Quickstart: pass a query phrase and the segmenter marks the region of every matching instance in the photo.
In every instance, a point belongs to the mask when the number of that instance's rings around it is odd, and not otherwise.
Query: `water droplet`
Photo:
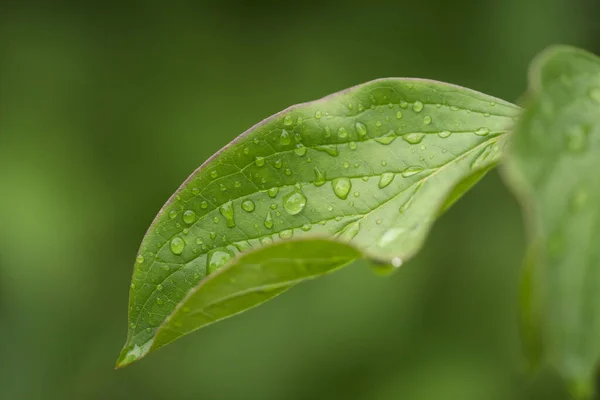
[[[255,205],[253,201],[249,199],[247,199],[243,201],[241,205],[242,209],[247,212],[253,212],[255,209]]]
[[[295,189],[283,197],[283,205],[288,214],[295,215],[299,213],[303,210],[307,203],[307,199],[300,189]]]
[[[270,205],[270,208],[273,210],[277,209],[278,205],[275,203],[274,203]]]
[[[131,329],[135,329],[136,328],[136,324],[132,322],[130,324]]]
[[[260,240],[261,244],[266,245],[268,245],[272,243],[274,241],[268,236],[261,238]]]
[[[183,220],[186,224],[190,225],[194,223],[196,219],[196,215],[194,211],[192,210],[188,210],[183,213]]]
[[[279,237],[282,239],[288,239],[293,237],[293,230],[289,229],[288,230],[284,230],[279,233]]]
[[[408,102],[404,101],[401,101],[399,104],[400,107],[404,109],[406,109],[408,106]]]
[[[393,242],[401,235],[405,232],[405,228],[395,227],[387,230],[379,239],[377,243],[379,247],[383,248],[387,246]]]
[[[224,266],[233,258],[233,254],[228,251],[215,250],[209,257],[208,273],[211,274],[218,270],[220,268]]]
[[[144,261],[144,256],[140,254],[136,257],[136,261],[138,264],[142,264]]]
[[[177,236],[171,240],[170,245],[170,249],[173,254],[178,255],[182,253],[185,247],[185,242],[181,237]]]
[[[378,127],[381,127],[382,126],[382,122],[380,121],[376,121],[375,125]]]
[[[343,165],[344,168],[347,169],[349,168],[350,164],[348,162],[344,162]]]
[[[374,138],[375,141],[381,144],[386,145],[387,145],[393,142],[396,138],[396,137],[393,132],[394,131],[389,131],[391,132],[387,134],[389,135]]]
[[[322,118],[322,112],[320,111],[316,111],[315,114],[315,118],[318,119]]]
[[[590,88],[588,94],[591,99],[597,103],[600,103],[600,87],[593,87],[595,88]]]
[[[303,156],[307,153],[307,149],[303,144],[299,143],[298,145],[297,143],[295,150],[294,148],[294,153],[299,156]]]
[[[407,133],[402,136],[402,139],[407,142],[411,144],[417,144],[421,142],[425,136],[425,134],[421,133]]]
[[[214,179],[218,177],[218,172],[215,170],[214,170],[210,172],[210,176]]]
[[[337,178],[332,181],[333,190],[337,197],[344,200],[346,199],[351,189],[352,185],[351,181],[347,178]]]
[[[418,113],[422,111],[424,107],[423,103],[420,101],[418,100],[413,103],[413,111],[417,112]]]
[[[131,289],[135,289],[135,287],[136,287],[134,283],[131,283],[130,286]]]
[[[202,201],[200,205],[202,209],[204,209],[208,208],[208,202],[206,201]]]
[[[489,129],[485,127],[480,127],[482,128],[477,129],[474,133],[479,136],[485,136],[489,134],[490,132],[490,130]]]
[[[227,227],[231,228],[236,226],[234,218],[234,212],[233,203],[234,202],[230,201],[221,206],[219,210],[222,216],[225,218]]]
[[[365,125],[364,124],[360,122],[356,122],[355,127],[357,133],[360,139],[366,136],[367,134],[367,129]]]
[[[162,299],[157,297],[156,299],[156,303],[160,305],[164,304],[163,303]]]
[[[210,232],[209,234],[211,239],[214,240],[215,240],[217,235],[216,232]]]
[[[351,150],[356,150],[357,146],[358,145],[354,142],[349,142],[349,144],[348,145]]]
[[[216,225],[220,220],[218,216],[214,216],[216,217],[213,217],[213,221]]]
[[[173,210],[172,209],[169,213],[169,217],[170,219],[174,219],[177,215],[177,211]]]
[[[438,136],[441,138],[448,138],[452,133],[448,130],[444,130],[440,132],[439,131]]]
[[[226,191],[227,189],[227,188],[224,184],[220,184],[219,187],[220,190],[222,191]]]
[[[287,176],[291,176],[292,174],[292,173],[291,169],[287,168],[284,171],[285,175]]]
[[[270,211],[268,211],[264,222],[264,226],[269,229],[273,228],[273,221],[272,216]]]
[[[198,188],[193,188],[192,190],[192,194],[196,196],[197,195],[200,193],[200,189]]]
[[[269,197],[274,198],[276,197],[279,191],[279,187],[273,187],[268,189],[268,193]]]
[[[317,146],[316,145],[315,150],[322,151],[326,153],[331,156],[335,157],[339,155],[339,153],[338,149],[336,145],[326,145],[322,146]]]
[[[401,111],[397,111],[396,116],[397,119],[402,119],[403,115]]]
[[[346,129],[344,127],[340,127],[338,130],[338,136],[343,139],[348,137],[348,133]]]
[[[289,126],[293,124],[293,118],[290,116],[285,116],[283,122],[285,126]]]
[[[432,121],[432,118],[429,116],[425,116],[423,120],[423,121],[425,125],[429,125]]]
[[[588,138],[588,130],[587,126],[574,126],[567,130],[567,146],[570,151],[575,152],[579,152],[585,150],[587,146]]]
[[[159,283],[156,287],[157,292],[158,291],[162,291],[163,290],[163,286],[160,284]]]
[[[339,238],[345,241],[349,241],[353,239],[359,233],[360,229],[360,220],[358,220],[349,223],[342,228],[338,234]]]
[[[310,230],[313,227],[309,224],[304,224],[301,228],[302,230],[306,232]]]
[[[423,167],[419,166],[409,166],[401,173],[404,178],[409,177],[419,173],[423,171],[424,170]]]
[[[318,187],[323,185],[326,181],[326,173],[319,169],[319,167],[314,167],[315,178],[314,185]]]
[[[256,156],[255,158],[255,162],[258,167],[261,167],[265,165],[265,161],[264,157],[260,156]]]
[[[291,137],[289,133],[284,129],[283,129],[281,134],[280,137],[280,144],[283,146],[289,145],[291,142]]]
[[[381,175],[378,185],[379,188],[382,189],[388,186],[393,180],[395,176],[395,174],[390,172],[386,172]]]
[[[589,196],[587,189],[582,187],[574,191],[571,196],[569,200],[569,207],[572,212],[578,212],[587,204]]]

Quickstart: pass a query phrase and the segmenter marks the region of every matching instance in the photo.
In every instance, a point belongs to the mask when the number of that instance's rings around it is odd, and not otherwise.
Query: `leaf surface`
[[[530,71],[529,105],[516,129],[507,163],[506,176],[526,211],[531,249],[528,255],[524,297],[525,332],[527,341],[543,349],[544,356],[555,366],[570,383],[574,394],[581,398],[588,398],[591,392],[594,371],[600,355],[600,106],[600,59],[587,52],[567,47],[556,47],[545,52],[536,59]],[[529,349],[536,358],[540,349]]]
[[[305,278],[302,268],[326,272],[347,263],[347,257],[341,257],[337,263],[310,266],[316,253],[293,251],[294,262],[272,263],[269,247],[273,242],[303,239],[327,239],[347,244],[340,255],[351,254],[398,266],[416,253],[439,212],[456,200],[498,162],[506,137],[520,109],[510,103],[458,86],[427,80],[390,78],[373,81],[312,102],[291,107],[254,126],[216,154],[189,177],[160,211],[143,240],[134,269],[130,298],[128,340],[116,365],[126,365],[185,333],[253,306]],[[237,255],[258,252],[251,263],[264,278],[250,279],[242,272],[247,259]],[[238,273],[245,276],[232,289],[228,280]],[[277,284],[277,289],[265,293],[260,287]],[[227,290],[234,290],[225,301],[218,300]],[[180,312],[185,308],[190,308],[189,319]],[[218,312],[213,309],[215,300],[219,303]],[[279,267],[283,275],[276,276]]]

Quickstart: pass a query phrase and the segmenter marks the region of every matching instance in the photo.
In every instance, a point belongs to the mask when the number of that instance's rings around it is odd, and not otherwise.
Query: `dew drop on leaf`
[[[236,226],[234,218],[234,214],[233,203],[232,201],[228,201],[228,202],[222,205],[219,209],[221,215],[225,218],[227,227],[231,228]]]
[[[177,236],[171,240],[170,245],[170,249],[173,254],[178,255],[182,253],[185,247],[185,242],[181,237]]]
[[[293,118],[290,116],[285,116],[283,122],[285,126],[291,126],[293,123]]]
[[[307,149],[304,145],[300,144],[297,144],[295,150],[294,148],[294,153],[299,156],[303,156],[307,153]]]
[[[326,173],[322,171],[319,167],[314,167],[315,179],[314,185],[318,187],[323,185],[326,181]]]
[[[417,144],[421,142],[425,136],[425,134],[421,133],[407,133],[402,136],[402,139],[407,142],[411,144]]]
[[[346,129],[344,127],[340,127],[338,130],[338,136],[343,139],[348,137],[348,133]]]
[[[169,217],[170,219],[174,219],[177,215],[177,211],[173,210],[172,209],[169,213]]]
[[[255,209],[255,204],[252,200],[248,199],[247,199],[243,201],[241,205],[242,209],[247,212],[253,212]]]
[[[449,138],[447,137],[451,136],[451,132],[448,130],[444,130],[440,132],[439,131],[438,136],[441,138]]]
[[[288,214],[293,215],[299,214],[303,210],[307,203],[307,199],[300,189],[294,189],[293,191],[283,197],[283,202],[284,208]]]
[[[316,111],[315,114],[315,118],[318,119],[322,118],[322,112],[320,111]]]
[[[202,209],[204,209],[208,208],[208,202],[206,201],[202,201],[200,205]]]
[[[255,158],[255,162],[257,166],[261,167],[265,165],[265,161],[264,157],[260,156],[258,156]]]
[[[293,230],[289,229],[288,230],[284,230],[279,233],[279,237],[282,239],[288,239],[293,237]]]
[[[136,257],[136,261],[138,264],[142,264],[144,261],[144,257],[143,255],[139,255]]]
[[[379,188],[382,189],[388,186],[393,180],[395,176],[395,174],[390,172],[386,172],[381,175],[378,185]]]
[[[364,124],[360,122],[356,122],[355,127],[357,133],[360,139],[366,136],[367,134],[367,129],[365,125]]]
[[[291,137],[289,133],[284,129],[283,129],[281,134],[280,137],[280,144],[284,146],[287,145],[289,145],[291,142]]]
[[[270,211],[268,211],[264,222],[264,226],[269,229],[273,228],[273,219]]]
[[[352,186],[351,181],[347,178],[337,178],[332,181],[332,184],[334,192],[338,198],[345,200],[347,197],[350,191]]]
[[[423,167],[419,166],[410,166],[401,172],[403,173],[401,173],[404,178],[409,177],[419,173],[423,171]]]
[[[190,225],[194,223],[196,219],[196,215],[194,211],[192,210],[188,210],[183,213],[183,220],[186,224]]]
[[[276,197],[279,191],[279,187],[271,187],[273,188],[269,188],[267,192],[269,196],[269,197],[274,198]]]
[[[218,172],[215,170],[214,170],[210,172],[210,176],[214,179],[218,177]]]
[[[403,115],[401,111],[397,111],[396,116],[397,119],[402,119]]]
[[[423,120],[424,124],[427,125],[431,124],[432,120],[433,119],[429,116],[425,116]]]
[[[477,129],[474,133],[479,136],[485,136],[489,134],[490,132],[490,130],[489,129],[485,127],[480,127],[482,128]]]
[[[422,111],[424,107],[423,103],[420,101],[418,100],[413,103],[413,111],[417,112],[418,113]]]
[[[229,262],[233,257],[233,256],[230,252],[226,251],[217,250],[210,254],[209,259],[210,257],[208,268],[208,273],[211,274]]]

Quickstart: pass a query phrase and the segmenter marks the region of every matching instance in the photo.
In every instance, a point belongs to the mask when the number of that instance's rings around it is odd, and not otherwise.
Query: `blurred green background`
[[[531,58],[550,43],[566,43],[600,53],[600,3],[596,0],[546,0],[338,2],[230,1],[204,2],[87,3],[35,5],[20,1],[0,6],[0,399],[376,399],[568,399],[553,371],[527,376],[520,351],[517,318],[518,286],[524,239],[519,208],[494,171],[438,222],[422,253],[390,278],[377,277],[361,262],[330,276],[300,286],[264,306],[190,335],[131,367],[115,372],[114,362],[125,339],[129,283],[137,247],[157,211],[182,181],[205,159],[251,125],[292,104],[310,100],[378,77],[413,76],[449,81],[516,102],[526,88],[526,71]]]

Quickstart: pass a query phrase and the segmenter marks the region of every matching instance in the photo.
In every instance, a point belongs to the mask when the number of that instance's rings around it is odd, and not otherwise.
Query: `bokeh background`
[[[519,208],[494,171],[438,222],[422,253],[389,278],[378,277],[361,261],[333,275],[300,286],[266,305],[188,336],[129,368],[114,371],[114,362],[125,339],[129,283],[137,246],[156,212],[182,181],[206,158],[251,125],[292,104],[310,100],[378,77],[415,76],[452,82],[516,102],[525,89],[528,64],[534,55],[551,43],[573,44],[600,54],[600,4],[597,0],[347,1],[214,1],[190,2],[147,1],[136,5],[126,2],[41,3],[3,2],[0,10],[0,399],[291,399],[425,399],[568,399],[565,389],[552,371],[527,375],[521,356],[517,322],[518,284],[525,241]]]

